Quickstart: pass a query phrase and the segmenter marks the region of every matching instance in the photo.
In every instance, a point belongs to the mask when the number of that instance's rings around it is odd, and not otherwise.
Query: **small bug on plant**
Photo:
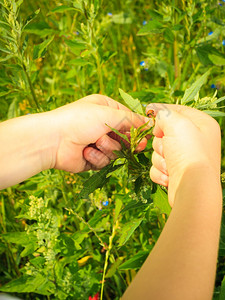
[[[147,115],[149,118],[154,117],[154,110],[150,109],[149,111],[148,109]]]

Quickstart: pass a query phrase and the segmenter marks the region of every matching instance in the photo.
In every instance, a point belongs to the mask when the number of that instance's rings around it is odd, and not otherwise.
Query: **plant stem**
[[[175,35],[174,42],[174,66],[175,80],[179,78],[180,76],[179,58],[178,55],[178,45],[177,38]],[[178,86],[179,89],[179,83],[177,84]]]
[[[76,212],[70,208],[64,208],[67,210],[71,213],[73,214],[83,223],[89,228],[91,232],[93,232],[99,241],[101,246],[105,248],[107,247],[103,241],[97,233],[94,228],[91,227],[88,222],[87,222]]]
[[[43,111],[39,104],[34,90],[33,85],[31,81],[30,77],[26,69],[26,67],[24,63],[22,63],[22,66],[25,74],[28,81],[28,82],[32,96],[34,102],[38,111]]]
[[[116,231],[118,227],[119,223],[117,220],[116,223],[113,225],[112,234],[109,238],[109,245],[107,250],[106,253],[104,266],[102,279],[101,288],[100,300],[103,300],[103,296],[104,286],[105,277],[108,265],[108,263],[110,252],[112,248],[113,242],[114,236],[115,238]]]
[[[99,55],[99,54],[97,51],[95,58],[96,56],[97,70],[98,78],[100,89],[100,94],[104,94],[104,89],[103,78],[101,66]]]

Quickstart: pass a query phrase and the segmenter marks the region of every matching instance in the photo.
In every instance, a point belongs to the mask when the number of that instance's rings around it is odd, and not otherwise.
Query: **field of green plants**
[[[224,134],[225,67],[225,0],[180,0],[151,1],[137,0],[49,0],[0,0],[0,121],[24,115],[51,110],[94,93],[104,94],[136,110],[141,109],[151,102],[177,103],[201,109],[217,119],[221,126],[223,140]],[[120,299],[156,242],[170,213],[166,189],[151,182],[149,175],[151,164],[151,138],[145,151],[138,154],[133,153],[141,131],[133,130],[131,149],[124,148],[118,155],[118,159],[98,172],[92,171],[76,174],[55,170],[47,170],[15,186],[0,191],[0,291],[25,299],[75,299],[79,300]],[[222,226],[214,300],[225,300],[225,218]],[[225,182],[225,144],[222,140],[222,171],[221,180]]]

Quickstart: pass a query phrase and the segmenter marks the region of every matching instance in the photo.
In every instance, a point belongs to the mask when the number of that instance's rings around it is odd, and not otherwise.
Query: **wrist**
[[[208,163],[203,163],[199,162],[192,165],[186,168],[181,177],[179,181],[177,181],[177,187],[175,188],[176,192],[174,194],[174,202],[181,201],[191,201],[191,199],[195,199],[194,201],[204,200],[202,196],[204,192],[208,195],[207,199],[210,201],[214,201],[214,199],[218,199],[218,204],[221,204],[222,200],[222,192],[220,180],[220,174],[216,171],[214,167]],[[169,194],[175,192],[171,190],[169,186]]]
[[[37,132],[37,144],[38,153],[40,161],[41,171],[48,169],[54,168],[55,167],[57,151],[59,140],[59,133],[57,129],[58,125],[57,121],[54,117],[50,112],[44,112],[46,113],[41,113],[33,115],[34,119],[34,124],[36,124]]]

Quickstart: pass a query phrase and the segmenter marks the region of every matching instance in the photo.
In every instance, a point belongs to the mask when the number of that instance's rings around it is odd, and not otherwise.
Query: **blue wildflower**
[[[222,0],[222,2],[225,2],[225,0]]]
[[[147,21],[145,19],[142,24],[145,25],[147,24]]]
[[[222,3],[218,3],[219,6],[222,6]]]
[[[148,71],[150,69],[148,68],[144,68],[145,71]]]
[[[108,16],[112,16],[112,13],[110,12],[107,13]]]
[[[102,203],[103,206],[108,206],[109,202],[108,200],[104,201]]]
[[[216,88],[216,86],[217,85],[213,84],[212,83],[211,88],[215,89],[213,88]]]
[[[208,33],[209,36],[213,34],[213,31],[212,31]]]
[[[140,64],[140,66],[144,67],[145,65],[145,61],[141,61]]]
[[[222,43],[223,46],[225,46],[225,40],[223,40]]]

